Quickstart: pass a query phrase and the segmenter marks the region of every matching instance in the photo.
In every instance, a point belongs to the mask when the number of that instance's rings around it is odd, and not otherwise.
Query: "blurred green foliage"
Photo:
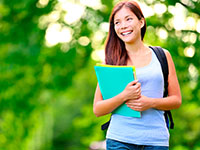
[[[66,21],[65,16],[69,12],[64,8],[72,4],[80,5],[80,1],[72,0],[60,1],[54,0],[13,0],[9,2],[2,0],[0,2],[0,115],[0,150],[66,150],[87,149],[92,141],[99,141],[105,139],[105,132],[100,131],[100,126],[104,121],[108,119],[108,116],[97,118],[94,115],[92,109],[93,97],[97,81],[93,67],[98,60],[91,59],[95,50],[102,49],[107,33],[101,28],[109,21],[109,15],[113,6],[118,1],[113,1],[101,0],[103,7],[98,8],[88,5],[81,4],[84,8],[84,12],[80,18],[71,23]],[[162,4],[166,6],[167,10],[162,14],[155,14],[146,18],[148,27],[145,42],[150,45],[159,45],[169,50],[173,58],[177,71],[182,93],[183,103],[180,109],[173,111],[175,123],[175,129],[171,131],[171,139],[170,141],[172,150],[200,150],[200,106],[200,84],[199,80],[200,52],[200,38],[199,33],[200,19],[199,14],[200,2],[197,0],[187,0],[183,1],[175,0],[160,0],[156,1],[152,0],[139,0],[152,7],[158,4]],[[185,15],[194,19],[196,23],[196,28],[189,28],[186,30],[176,30],[171,24],[174,14],[170,12],[170,8],[174,6],[181,6],[186,10]],[[58,24],[63,28],[67,27],[71,32],[72,38],[67,42],[59,42],[53,45],[47,45],[47,34],[48,28],[53,24]],[[190,57],[186,57],[187,47],[195,49],[194,55]],[[168,36],[165,38],[160,38],[159,31],[166,31]],[[55,35],[55,40],[60,37]],[[64,2],[69,2],[65,5],[64,6]]]

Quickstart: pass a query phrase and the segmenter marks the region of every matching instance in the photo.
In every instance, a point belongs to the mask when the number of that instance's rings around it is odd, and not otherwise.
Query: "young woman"
[[[165,121],[163,113],[166,110],[176,109],[180,107],[182,99],[181,98],[180,88],[176,74],[175,67],[171,55],[166,49],[165,54],[167,58],[169,69],[168,84],[168,97],[163,98],[164,83],[161,66],[154,52],[144,44],[143,40],[146,29],[146,24],[145,19],[139,5],[134,1],[130,0],[120,2],[114,7],[110,17],[110,25],[108,37],[105,50],[105,64],[118,65],[136,66],[136,75],[138,80],[130,82],[122,92],[116,96],[107,100],[103,100],[98,84],[95,92],[93,109],[95,116],[102,116],[110,113],[123,103],[125,103],[132,109],[141,112],[141,118],[128,117],[115,114],[112,115],[111,120],[106,136],[107,150],[113,150],[134,149],[168,150],[169,144],[169,133]]]

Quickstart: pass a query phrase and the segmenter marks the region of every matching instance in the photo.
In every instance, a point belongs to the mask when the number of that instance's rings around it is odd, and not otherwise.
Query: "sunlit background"
[[[1,59],[0,71],[0,150],[82,150],[89,149],[96,150],[105,149],[105,132],[100,130],[101,124],[108,120],[109,116],[97,118],[92,112],[93,98],[97,81],[94,70],[94,65],[98,62],[104,61],[104,46],[109,26],[109,16],[113,7],[119,0],[20,0],[14,0],[10,3],[5,0],[0,0],[0,61]],[[177,74],[181,88],[183,103],[180,109],[171,111],[174,116],[175,126],[175,130],[170,130],[171,136],[170,142],[171,150],[200,150],[200,83],[199,81],[200,63],[199,59],[200,55],[200,0],[138,0],[147,22],[147,30],[144,41],[147,45],[160,46],[169,50],[175,63]]]
[[[90,7],[95,10],[101,10],[107,7],[103,5],[100,0],[82,0],[78,1],[68,0],[58,0],[58,2],[55,6],[50,14],[46,15],[40,17],[39,23],[39,27],[42,29],[47,27],[45,36],[46,44],[48,47],[54,46],[59,43],[67,43],[71,42],[73,35],[73,29],[64,25],[58,22],[62,14],[65,23],[72,26],[80,22],[81,24],[80,19],[86,15],[84,11],[86,7]],[[188,15],[188,10],[182,5],[178,3],[174,6],[167,6],[163,3],[159,2],[153,5],[148,5],[144,2],[138,1],[144,14],[145,18],[151,17],[156,14],[159,16],[161,16],[167,11],[174,16],[170,18],[170,19],[166,28],[169,30],[176,29],[176,36],[182,36],[180,32],[182,30],[189,30],[196,31],[200,34],[200,21],[199,16],[194,14],[191,16]],[[90,42],[95,43],[101,43],[101,41],[105,39],[109,26],[108,22],[101,22],[99,29],[95,32],[91,42],[89,37],[85,36],[80,37],[77,39],[82,46],[87,46]],[[100,61],[104,61],[104,47],[98,48],[97,44],[93,44],[94,51],[91,56],[93,60]],[[159,28],[153,29],[160,39],[164,40],[168,38],[168,32],[165,28],[161,27]],[[184,35],[183,42],[189,42],[193,44],[197,41],[197,34],[193,33],[188,34]],[[188,57],[193,57],[195,53],[195,48],[192,46],[184,48],[184,55]],[[48,4],[48,0],[40,0],[37,4],[38,7],[44,7]],[[192,6],[191,0],[184,0],[181,2]],[[155,0],[148,0],[147,3],[153,3]],[[148,28],[152,29],[152,26],[148,26]],[[112,2],[116,3],[117,1]]]

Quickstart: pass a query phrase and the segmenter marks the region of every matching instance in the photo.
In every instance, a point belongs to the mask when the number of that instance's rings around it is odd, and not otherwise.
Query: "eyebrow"
[[[128,15],[123,18],[127,18],[133,15]],[[116,18],[118,19],[114,19],[114,21],[117,21],[121,19]]]

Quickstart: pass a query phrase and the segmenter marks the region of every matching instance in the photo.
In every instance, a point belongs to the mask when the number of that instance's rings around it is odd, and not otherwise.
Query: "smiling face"
[[[137,17],[130,9],[126,7],[123,7],[115,14],[114,19],[114,28],[117,35],[121,40],[125,42],[125,44],[130,44],[136,42],[137,40],[141,40],[141,29],[144,25],[144,21],[143,18],[139,20]]]

